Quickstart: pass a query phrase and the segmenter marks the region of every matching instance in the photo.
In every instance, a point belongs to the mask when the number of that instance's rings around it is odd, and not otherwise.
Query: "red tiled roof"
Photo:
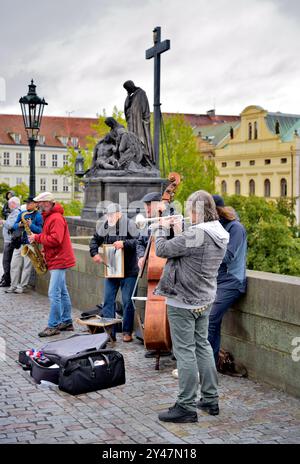
[[[63,148],[65,145],[60,141],[58,137],[77,137],[79,145],[82,147],[86,147],[86,137],[89,135],[96,135],[96,133],[91,127],[91,125],[97,122],[98,118],[67,117],[45,116],[43,118],[39,135],[45,136],[45,142],[44,146],[58,147]],[[22,115],[2,115],[0,117],[0,144],[16,144],[10,134],[12,133],[21,134],[21,145],[27,144],[27,135],[24,126]]]
[[[178,114],[183,116],[186,121],[192,126],[195,127],[207,125],[221,124],[227,122],[239,121],[240,120],[240,116],[228,115],[224,115],[202,114],[192,114],[178,113]],[[176,115],[174,114],[176,113],[163,113],[163,115],[167,117]]]

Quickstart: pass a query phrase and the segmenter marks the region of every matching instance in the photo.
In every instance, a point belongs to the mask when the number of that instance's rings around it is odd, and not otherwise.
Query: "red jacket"
[[[75,266],[76,262],[70,238],[67,222],[63,215],[64,211],[60,204],[56,203],[49,213],[42,212],[44,223],[43,229],[41,234],[35,234],[35,239],[37,243],[41,243],[43,246],[44,255],[49,270],[69,268]]]

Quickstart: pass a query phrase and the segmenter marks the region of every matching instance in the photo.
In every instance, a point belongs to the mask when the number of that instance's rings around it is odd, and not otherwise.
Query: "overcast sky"
[[[239,114],[247,105],[256,104],[269,110],[300,114],[300,61],[299,54],[300,32],[300,0],[42,0],[0,0],[0,100],[3,99],[3,82],[6,88],[5,101],[0,101],[0,113],[20,113],[18,99],[27,92],[27,85],[32,77],[36,80],[38,94],[46,99],[49,104],[44,114],[65,116],[67,112],[73,112],[72,116],[94,116],[105,108],[108,115],[115,105],[122,110],[126,93],[122,86],[125,80],[131,79],[146,91],[152,108],[153,98],[153,60],[145,60],[145,49],[152,47],[152,31],[155,26],[162,26],[162,39],[171,39],[171,50],[162,55],[162,74],[161,93],[162,111],[169,112],[204,113],[215,106],[217,114]]]

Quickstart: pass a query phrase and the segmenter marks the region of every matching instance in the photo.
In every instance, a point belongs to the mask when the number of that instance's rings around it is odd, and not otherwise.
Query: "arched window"
[[[235,183],[235,193],[236,195],[240,195],[241,189],[241,185],[239,180],[236,180]]]
[[[255,120],[254,125],[254,139],[257,139],[258,137],[257,123]]]
[[[221,191],[223,195],[227,193],[227,184],[225,180],[224,179],[221,183]]]
[[[266,197],[270,197],[271,195],[271,184],[269,179],[266,179],[264,182],[264,196]]]
[[[286,197],[287,195],[287,180],[284,178],[282,178],[280,182],[280,187],[281,197]]]
[[[252,138],[252,123],[249,123],[248,128],[248,137],[250,141]]]
[[[249,182],[249,195],[255,195],[255,182],[252,178]]]

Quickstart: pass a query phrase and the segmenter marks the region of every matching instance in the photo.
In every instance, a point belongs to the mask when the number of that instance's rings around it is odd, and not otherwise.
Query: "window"
[[[16,153],[16,166],[22,166],[22,153]]]
[[[58,180],[56,179],[52,179],[52,192],[57,192],[58,190]]]
[[[267,165],[271,164],[271,160],[270,159],[266,159],[265,161],[265,165]]]
[[[63,192],[68,192],[69,190],[69,183],[68,178],[65,177],[63,180]]]
[[[240,161],[236,161],[235,164],[236,168],[237,167],[241,165],[241,162]]]
[[[40,190],[41,192],[46,191],[46,178],[41,178],[40,181]]]
[[[282,164],[286,164],[287,162],[287,158],[281,158],[281,162]]]
[[[58,165],[58,161],[57,163],[58,157],[58,155],[57,154],[53,154],[52,157],[52,167],[57,167]]]
[[[46,167],[46,154],[41,154],[40,157],[40,167]]]
[[[221,183],[221,192],[222,194],[226,194],[227,192],[227,184],[225,180],[224,179]]]
[[[287,180],[284,178],[282,178],[280,182],[280,193],[281,197],[286,197],[287,195]]]
[[[255,195],[255,182],[252,178],[249,182],[249,195]]]
[[[241,185],[239,180],[236,180],[235,183],[235,193],[236,195],[240,195],[241,189]]]
[[[71,140],[72,145],[75,147],[79,146],[78,145],[78,138],[76,137],[72,137]]]
[[[45,143],[45,136],[43,135],[39,135],[38,137],[38,141],[40,145],[44,145]]]
[[[59,138],[61,139],[60,140],[63,145],[67,145],[68,139],[68,137],[64,136],[63,136]]]
[[[257,123],[258,122],[254,122],[254,139],[257,139],[258,138]]]
[[[266,179],[264,182],[264,196],[266,197],[270,197],[271,195],[271,184],[269,179]]]
[[[10,154],[8,152],[4,152],[3,163],[4,166],[9,166],[10,164]]]
[[[63,166],[67,166],[68,164],[68,156],[69,155],[65,154],[63,156]]]
[[[223,167],[227,167],[227,162],[222,162],[221,166]]]
[[[21,142],[21,136],[20,134],[16,134],[15,133],[14,138],[16,144],[20,144]]]
[[[20,185],[22,182],[22,178],[16,178],[16,185]]]
[[[255,164],[255,160],[250,160],[249,162],[250,166],[254,166]]]
[[[252,138],[252,123],[249,123],[248,128],[248,139],[251,140]]]

